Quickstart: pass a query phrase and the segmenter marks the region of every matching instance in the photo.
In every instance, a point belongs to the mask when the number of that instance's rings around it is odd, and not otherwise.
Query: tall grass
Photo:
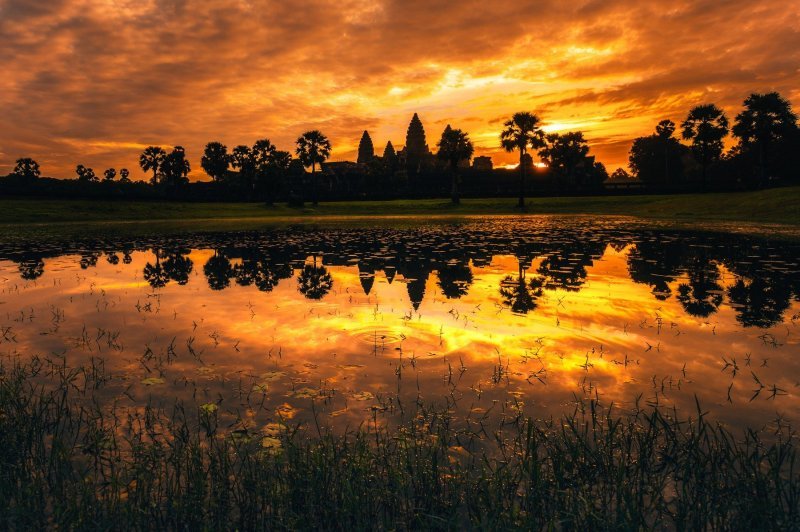
[[[224,430],[214,406],[177,403],[166,409],[151,403],[140,408],[122,407],[102,398],[111,380],[100,363],[73,369],[62,363],[35,358],[0,363],[0,529],[206,529],[487,528],[629,529],[652,528],[792,529],[800,524],[800,482],[792,433],[784,429],[766,437],[752,430],[736,436],[707,419],[700,410],[682,419],[671,411],[647,408],[623,413],[591,401],[579,403],[574,412],[559,419],[540,421],[512,415],[492,429],[456,422],[446,411],[422,409],[393,429],[373,423],[342,435],[321,429],[271,425],[266,432]]]

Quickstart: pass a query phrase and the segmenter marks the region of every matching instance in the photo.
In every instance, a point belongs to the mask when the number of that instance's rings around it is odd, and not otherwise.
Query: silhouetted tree
[[[670,184],[679,180],[683,173],[683,158],[688,149],[673,136],[675,125],[671,120],[663,120],[657,125],[655,134],[635,139],[632,144],[629,156],[629,166],[640,181],[647,183],[655,183]]]
[[[368,132],[365,130],[362,135],[359,145],[357,162],[361,164],[366,164],[370,162],[375,156],[373,144]]]
[[[117,172],[114,168],[109,168],[104,171],[104,180],[108,182],[113,181],[116,176]]]
[[[265,165],[260,171],[261,180],[259,182],[265,202],[271,205],[277,198],[289,174],[292,161],[292,157],[289,152],[275,149],[271,153]]]
[[[451,175],[451,200],[453,204],[459,204],[460,200],[458,184],[459,179],[458,170],[458,166],[461,161],[470,159],[474,151],[472,143],[469,139],[468,135],[459,129],[452,129],[448,123],[438,144],[438,150],[437,157],[441,160],[449,164]]]
[[[237,180],[237,187],[240,193],[244,194],[252,190],[254,185],[256,168],[255,161],[252,151],[248,145],[239,145],[233,148],[231,156],[231,165],[238,171]]]
[[[541,127],[540,119],[534,114],[526,112],[519,112],[514,114],[512,118],[504,123],[505,128],[501,134],[501,146],[508,152],[519,151],[520,155],[520,189],[518,203],[518,208],[524,209],[526,167],[524,161],[528,149],[538,149],[544,146],[544,134]]]
[[[22,179],[29,180],[33,180],[40,177],[41,173],[39,164],[31,158],[21,158],[16,160],[14,169],[12,174]]]
[[[78,165],[76,168],[76,173],[79,181],[84,182],[92,182],[99,181],[93,169],[92,168],[88,168],[83,165]]]
[[[271,204],[274,200],[280,187],[280,181],[291,159],[288,152],[279,152],[269,139],[262,139],[255,142],[251,151],[253,162],[255,175],[254,184],[254,189],[258,190],[267,203]]]
[[[317,188],[316,165],[323,163],[330,156],[331,148],[330,142],[319,130],[312,130],[305,133],[295,141],[297,145],[296,152],[300,160],[305,167],[311,167],[312,171],[311,173],[312,201],[313,205],[317,205]]]
[[[328,273],[327,268],[321,265],[317,265],[317,258],[315,254],[312,264],[305,264],[302,271],[298,277],[298,291],[308,299],[317,300],[321,299],[332,289],[333,283],[332,276]]]
[[[222,181],[227,174],[231,162],[231,158],[227,151],[227,147],[219,142],[210,142],[205,146],[204,153],[201,159],[201,166],[206,173],[216,182]]]
[[[562,134],[553,133],[546,136],[546,144],[539,150],[539,154],[549,167],[551,173],[562,183],[566,182],[570,186],[578,185],[589,186],[595,186],[601,184],[608,176],[604,166],[596,162],[594,157],[588,155],[589,147],[581,132],[570,132]]]
[[[139,164],[143,171],[147,172],[152,170],[153,174],[151,183],[155,185],[158,181],[158,173],[166,156],[166,152],[161,147],[153,146],[148,146],[140,156]]]
[[[131,182],[130,181],[129,177],[130,173],[128,169],[126,168],[122,168],[119,173],[120,175],[120,182],[127,183]]]
[[[673,137],[676,127],[675,123],[672,121],[667,119],[659,122],[656,127],[656,135],[663,145],[664,151],[664,182],[669,184],[670,178],[670,141],[674,139]]]
[[[695,107],[691,110],[682,125],[684,140],[692,140],[692,149],[696,159],[701,164],[703,189],[707,188],[707,169],[710,164],[720,159],[723,148],[723,140],[728,132],[728,120],[723,110],[712,104],[706,104]]]
[[[753,93],[744,102],[745,109],[736,117],[732,132],[739,139],[742,152],[753,151],[756,155],[760,187],[766,186],[769,175],[771,159],[775,145],[797,133],[797,117],[792,111],[790,102],[775,92],[765,94]]]
[[[610,179],[616,181],[628,181],[632,179],[631,175],[623,168],[618,168],[611,173]]]
[[[186,157],[184,148],[180,146],[176,146],[171,153],[164,158],[160,168],[162,181],[168,188],[172,190],[181,185],[188,183],[188,174],[190,171],[190,164]]]

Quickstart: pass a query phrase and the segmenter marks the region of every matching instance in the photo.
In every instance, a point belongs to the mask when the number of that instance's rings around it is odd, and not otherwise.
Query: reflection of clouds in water
[[[444,397],[457,397],[454,409],[491,408],[493,401],[505,402],[514,390],[533,416],[569,407],[575,393],[629,406],[639,393],[643,400],[691,408],[695,394],[726,422],[758,425],[797,406],[795,392],[800,363],[790,356],[797,348],[793,322],[775,325],[798,311],[796,273],[781,264],[790,264],[794,255],[776,258],[776,249],[714,245],[695,248],[678,239],[667,239],[662,250],[650,235],[622,245],[558,243],[548,250],[544,244],[516,245],[514,254],[497,254],[488,247],[471,258],[438,244],[431,254],[409,241],[394,251],[388,242],[362,259],[345,242],[341,257],[322,249],[314,255],[272,246],[262,248],[228,245],[200,249],[171,245],[158,246],[157,251],[81,252],[62,257],[26,254],[14,262],[2,262],[5,327],[12,327],[16,342],[0,342],[3,354],[64,353],[72,365],[91,356],[104,356],[107,367],[126,374],[134,398],[198,395],[211,402],[244,394],[275,417],[280,411],[305,420],[312,399],[330,422],[353,425],[371,417],[375,406],[386,416],[419,397],[446,402]],[[768,391],[749,404],[754,385],[751,371],[767,386],[776,386],[789,393],[770,400]],[[513,299],[522,281],[535,304],[522,313]],[[722,371],[722,355],[742,367],[737,377]],[[162,378],[164,382],[145,387],[142,382]],[[733,406],[726,400],[730,386]]]

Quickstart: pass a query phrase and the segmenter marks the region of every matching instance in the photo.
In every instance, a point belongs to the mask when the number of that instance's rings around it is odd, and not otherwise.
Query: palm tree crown
[[[312,130],[306,132],[296,140],[297,147],[296,153],[305,167],[312,166],[312,173],[316,170],[316,165],[321,163],[329,158],[331,150],[331,144],[327,137],[318,130]]]

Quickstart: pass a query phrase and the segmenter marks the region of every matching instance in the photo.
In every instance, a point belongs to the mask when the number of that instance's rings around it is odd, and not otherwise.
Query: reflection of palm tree
[[[96,266],[99,258],[100,254],[96,252],[88,252],[82,254],[79,262],[81,269],[85,269]]]
[[[298,278],[298,289],[307,299],[317,300],[321,299],[332,289],[333,283],[333,279],[325,267],[321,265],[317,266],[317,257],[313,256],[313,264],[305,264],[301,273]]]
[[[169,277],[165,269],[160,260],[160,253],[157,249],[154,253],[156,258],[155,266],[149,262],[144,266],[143,274],[146,281],[154,288],[163,288],[169,281]]]
[[[443,265],[438,271],[438,284],[443,294],[449,299],[457,299],[466,295],[473,281],[473,274],[468,264],[459,263]]]
[[[180,285],[188,284],[189,276],[193,270],[193,263],[191,259],[183,253],[179,251],[175,251],[166,258],[163,266],[169,278]]]
[[[784,280],[776,280],[772,282],[768,282],[761,278],[757,277],[749,281],[739,278],[735,284],[728,289],[728,296],[732,305],[736,308],[737,320],[744,325],[765,328],[772,326],[781,322],[783,318],[783,313],[788,309],[791,290]]]
[[[630,278],[636,283],[646,284],[652,287],[651,293],[659,300],[667,300],[671,294],[669,283],[676,279],[678,271],[686,256],[686,249],[683,242],[675,239],[657,238],[653,237],[637,242],[634,248],[630,251],[627,260]]]
[[[543,292],[544,279],[540,277],[535,277],[527,281],[526,274],[522,261],[520,261],[518,275],[516,279],[510,275],[506,276],[502,282],[499,291],[504,304],[510,307],[512,312],[518,314],[526,314],[530,311],[534,310],[537,306],[536,299],[542,296]]]
[[[716,312],[722,301],[722,287],[717,283],[719,275],[715,265],[706,263],[699,263],[690,273],[690,278],[688,283],[679,284],[677,299],[687,313],[693,316],[705,318]]]
[[[592,257],[587,253],[579,253],[580,257],[569,256],[567,250],[550,256],[542,261],[538,270],[539,273],[547,278],[547,285],[548,289],[557,288],[570,291],[578,291],[585,281],[587,276],[586,266],[592,264]]]
[[[19,263],[18,267],[21,278],[25,280],[37,280],[44,272],[44,261],[40,258],[26,258]]]
[[[285,279],[292,276],[292,268],[287,263],[275,264],[271,263],[267,256],[254,256],[246,257],[241,264],[234,267],[234,274],[237,283],[241,286],[246,286],[255,285],[259,291],[270,292],[278,284],[281,279]]]
[[[209,286],[212,290],[222,290],[230,285],[230,280],[234,274],[233,269],[229,260],[225,255],[215,250],[214,254],[204,266],[203,270],[208,282]]]

